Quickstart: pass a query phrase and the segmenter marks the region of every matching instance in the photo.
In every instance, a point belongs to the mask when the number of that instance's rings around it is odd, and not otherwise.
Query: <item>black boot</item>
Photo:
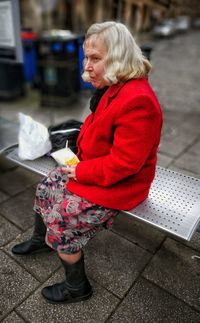
[[[46,227],[41,216],[39,214],[35,213],[35,225],[33,235],[30,240],[21,243],[16,245],[12,248],[12,252],[17,255],[26,255],[44,251],[51,251],[52,249],[46,245],[45,240],[46,231]]]
[[[65,270],[66,280],[61,283],[55,284],[51,286],[46,287],[42,289],[42,296],[50,303],[72,303],[81,301],[86,300],[91,297],[92,293],[92,289],[90,284],[85,273],[84,262],[84,258],[83,254],[79,261],[73,264],[69,264],[61,260]]]

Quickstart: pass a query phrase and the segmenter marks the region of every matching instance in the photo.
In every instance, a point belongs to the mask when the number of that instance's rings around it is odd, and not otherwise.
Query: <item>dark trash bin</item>
[[[38,62],[39,88],[41,95],[41,105],[56,106],[64,106],[68,103],[70,98],[74,97],[80,89],[79,80],[79,58],[78,60],[79,53],[78,36],[68,31],[51,31],[53,32],[43,33],[38,40],[37,50]]]
[[[148,44],[145,44],[141,46],[141,49],[144,56],[149,60],[151,59],[151,53],[153,49],[152,45]]]
[[[36,33],[35,32],[27,31],[23,31],[22,33],[21,31],[21,36],[23,48],[23,70],[24,78],[25,82],[31,85],[36,85],[37,81],[37,66],[36,47],[36,42],[38,37]]]
[[[18,98],[25,94],[24,84],[23,69],[23,65],[24,64],[13,61],[8,61],[0,60],[0,99],[6,100],[10,100]]]

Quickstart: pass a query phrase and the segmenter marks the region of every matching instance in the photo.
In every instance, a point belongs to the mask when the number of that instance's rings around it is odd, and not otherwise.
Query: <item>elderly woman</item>
[[[112,224],[114,218],[120,210],[131,209],[144,200],[148,195],[151,184],[155,174],[156,161],[162,122],[162,115],[158,101],[147,79],[151,66],[149,62],[143,55],[129,31],[123,24],[114,22],[106,22],[92,25],[87,32],[84,44],[85,57],[83,79],[90,82],[97,89],[90,102],[91,112],[82,126],[77,142],[79,163],[76,167],[57,167],[38,185],[36,195],[34,208],[35,212],[35,229],[31,239],[13,247],[12,252],[19,255],[25,255],[44,250],[53,249],[57,251],[63,265],[66,277],[64,282],[43,288],[42,293],[43,297],[51,303],[74,302],[88,299],[92,294],[92,289],[85,272],[84,265],[83,248],[90,239],[98,232],[104,228],[109,228]]]

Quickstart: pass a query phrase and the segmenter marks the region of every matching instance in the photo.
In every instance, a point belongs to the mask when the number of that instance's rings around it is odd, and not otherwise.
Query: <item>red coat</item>
[[[77,182],[70,179],[67,185],[68,190],[94,203],[110,208],[125,210],[131,209],[144,200],[148,195],[151,184],[155,174],[155,169],[157,157],[157,150],[159,145],[162,122],[162,115],[160,107],[155,95],[149,84],[147,79],[140,79],[138,80],[131,80],[125,83],[110,86],[101,99],[96,110],[95,114],[91,113],[86,119],[83,125],[77,141],[78,149],[78,156],[81,161],[77,166],[76,171]]]

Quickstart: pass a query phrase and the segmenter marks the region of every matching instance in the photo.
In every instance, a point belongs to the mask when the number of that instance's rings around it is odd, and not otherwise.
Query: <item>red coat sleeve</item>
[[[110,186],[138,172],[144,164],[151,152],[155,143],[157,142],[158,138],[157,134],[158,112],[151,99],[147,97],[140,97],[133,101],[135,102],[120,109],[114,120],[114,133],[113,144],[108,155],[88,160],[82,161],[76,166],[76,175],[78,182],[84,184],[102,186]]]

